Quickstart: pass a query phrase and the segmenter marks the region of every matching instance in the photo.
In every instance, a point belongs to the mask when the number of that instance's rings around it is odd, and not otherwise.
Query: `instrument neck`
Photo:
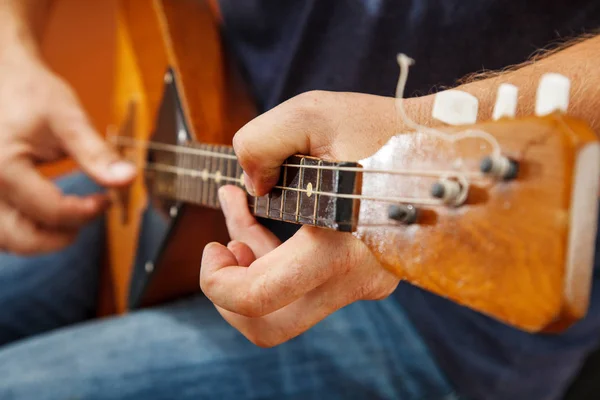
[[[356,167],[357,163],[334,163],[310,157],[292,156],[282,166],[279,180],[271,192],[264,196],[256,197],[248,195],[248,205],[252,214],[257,217],[322,227],[343,231],[354,231],[359,204],[358,200],[345,195],[352,195],[359,192],[357,171],[340,170],[339,167]],[[178,151],[150,150],[146,173],[147,187],[152,195],[164,197],[183,202],[211,208],[220,208],[218,189],[225,185],[234,185],[244,189],[243,171],[231,146],[190,143],[178,146]]]

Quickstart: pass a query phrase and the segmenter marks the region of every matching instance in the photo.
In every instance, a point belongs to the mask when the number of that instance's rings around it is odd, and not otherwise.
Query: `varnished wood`
[[[218,17],[214,13],[214,5],[205,1],[191,0],[166,1],[158,0],[120,0],[117,17],[117,33],[116,94],[114,98],[114,127],[122,127],[132,103],[136,111],[133,137],[140,140],[149,140],[153,131],[157,111],[164,88],[163,77],[168,68],[172,68],[181,84],[182,103],[186,120],[190,122],[191,138],[208,143],[230,144],[234,133],[255,114],[251,101],[227,57],[219,34]],[[201,250],[209,241],[227,242],[228,238],[222,214],[212,210],[200,209],[190,206],[183,209],[179,219],[185,223],[176,228],[170,240],[174,247],[168,246],[155,270],[153,281],[146,294],[146,304],[152,304],[165,301],[199,291],[198,279]],[[142,175],[131,188],[129,204],[117,204],[109,211],[109,251],[114,293],[118,314],[128,310],[128,294],[141,220],[141,213],[149,202]],[[144,149],[132,149],[127,157],[143,167],[145,156]],[[125,206],[130,217],[127,224],[121,223]]]
[[[114,22],[114,15],[116,0],[107,0],[100,2],[82,2],[78,0],[59,0],[55,2],[44,33],[41,48],[44,59],[53,71],[65,79],[77,94],[93,125],[101,135],[105,135],[105,129],[110,120],[110,100],[113,86],[114,42],[115,27]],[[40,166],[42,173],[53,178],[72,172],[77,168],[71,158]]]
[[[459,207],[427,207],[421,222],[411,226],[394,226],[387,219],[387,204],[362,201],[357,234],[389,270],[416,285],[525,330],[563,329],[586,314],[588,304],[590,279],[593,266],[593,240],[597,231],[579,239],[579,256],[573,263],[567,260],[569,231],[585,228],[570,225],[574,163],[585,145],[597,146],[597,137],[583,122],[557,115],[543,118],[532,118],[485,123],[478,127],[497,138],[503,152],[521,162],[521,170],[517,179],[509,182],[480,183],[473,186],[466,205]],[[453,143],[444,142],[425,134],[408,133],[394,138],[377,154],[360,162],[366,168],[428,170],[451,170],[459,157],[470,171],[478,172],[478,164],[489,149],[481,140],[469,139]],[[363,174],[363,192],[372,195],[430,197],[429,190],[436,179],[382,174]],[[587,171],[597,182],[598,178],[597,164]],[[596,192],[579,193],[595,203]],[[596,215],[589,215],[590,224],[595,224]]]

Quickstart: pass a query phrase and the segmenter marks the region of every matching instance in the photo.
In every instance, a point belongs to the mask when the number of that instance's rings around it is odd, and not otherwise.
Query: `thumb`
[[[50,129],[58,138],[64,151],[73,158],[87,174],[101,185],[111,187],[127,185],[132,181],[136,174],[136,170],[134,165],[121,159],[120,155],[100,136],[92,126],[82,106],[70,89],[65,89],[61,99],[55,103],[50,115],[49,121]]]

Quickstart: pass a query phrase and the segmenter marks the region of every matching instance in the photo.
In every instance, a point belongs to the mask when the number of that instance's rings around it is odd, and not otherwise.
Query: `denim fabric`
[[[61,252],[28,259],[8,254],[0,253],[0,346],[6,343],[90,318],[96,313],[100,259],[104,248],[104,220],[100,217],[82,231],[73,245]],[[78,195],[96,193],[101,189],[91,181],[78,176],[60,181],[63,192]]]
[[[115,318],[76,323],[89,317],[95,302],[100,247],[104,231],[100,220],[82,233],[76,243],[64,252],[30,259],[7,256],[0,257],[0,334],[4,342],[13,341],[0,347],[0,400],[115,399],[371,399],[436,400],[457,398],[398,303],[392,298],[384,301],[355,303],[334,314],[303,335],[272,349],[257,348],[225,322],[207,299],[201,296]],[[76,176],[61,182],[68,191],[79,193],[93,187],[84,177]]]

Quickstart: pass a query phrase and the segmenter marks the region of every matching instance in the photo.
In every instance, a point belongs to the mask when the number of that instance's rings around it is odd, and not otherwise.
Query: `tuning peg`
[[[416,222],[418,218],[418,209],[412,205],[399,204],[401,205],[391,205],[388,209],[388,218],[399,222],[403,224],[408,225],[412,224]]]
[[[566,77],[562,75],[554,73],[550,73],[543,75],[538,86],[535,112],[537,116],[542,116],[550,114],[556,111],[566,113],[569,105],[570,80]]]
[[[435,97],[432,113],[432,117],[442,122],[452,125],[464,125],[476,123],[478,111],[478,99],[474,96],[465,92],[457,90],[448,90],[437,93]]]
[[[518,88],[511,84],[507,84],[505,83],[500,85],[498,89],[496,101],[493,113],[493,120],[497,120],[503,117],[514,118],[516,114],[516,112],[518,101]]]
[[[451,179],[442,179],[432,185],[430,193],[432,197],[442,200],[445,203],[457,207],[461,205],[466,201],[468,194],[468,187],[463,186],[459,181]]]
[[[484,174],[496,177],[506,181],[515,179],[519,172],[519,163],[516,161],[507,157],[501,156],[496,157],[487,157],[482,160],[480,164],[480,171]]]

